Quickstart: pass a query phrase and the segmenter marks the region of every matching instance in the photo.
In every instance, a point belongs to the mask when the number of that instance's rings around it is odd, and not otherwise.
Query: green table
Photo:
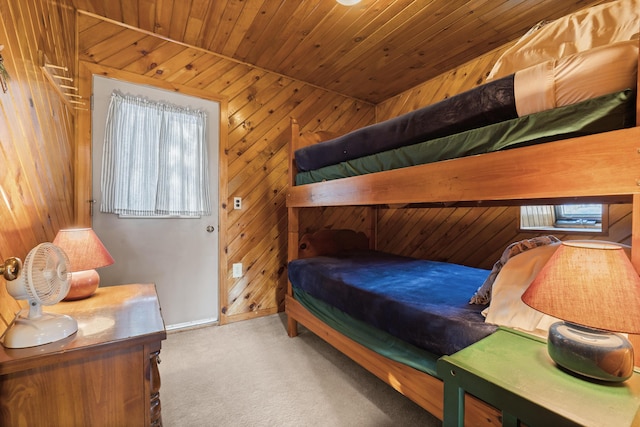
[[[576,377],[558,368],[548,355],[545,341],[537,337],[511,330],[501,328],[492,335],[450,356],[443,356],[437,363],[437,372],[444,382],[444,427],[464,425],[464,393],[469,393],[501,410],[503,419],[503,426],[518,426],[520,420],[529,427],[542,426],[591,426],[616,427],[640,425],[640,374],[636,371],[632,378],[623,383],[606,383],[591,381]]]

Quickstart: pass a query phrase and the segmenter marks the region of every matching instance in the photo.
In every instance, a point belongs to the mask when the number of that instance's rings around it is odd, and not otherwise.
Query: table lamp
[[[67,255],[69,259],[71,275],[69,292],[64,299],[66,301],[82,299],[91,296],[99,286],[99,275],[95,269],[113,264],[114,260],[95,233],[91,228],[78,228],[76,229],[63,229],[59,231],[54,240],[53,244],[61,248]]]
[[[633,347],[626,337],[620,333],[640,334],[640,279],[624,250],[621,246],[602,242],[566,241],[561,244],[523,294],[522,301],[536,310],[563,320],[555,323],[549,328],[547,348],[550,357],[561,367],[585,377],[604,381],[621,382],[631,377],[634,365]]]

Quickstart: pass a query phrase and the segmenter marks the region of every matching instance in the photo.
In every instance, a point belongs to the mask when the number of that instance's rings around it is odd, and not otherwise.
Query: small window
[[[602,221],[602,205],[596,204],[582,204],[578,205],[561,205],[555,206],[556,220],[556,225],[567,226],[576,225],[578,226],[583,225],[587,226],[594,225]]]
[[[522,206],[520,210],[520,220],[519,222],[521,231],[545,231],[575,233],[606,233],[608,229],[608,212],[607,205],[597,204],[564,204],[562,205]]]

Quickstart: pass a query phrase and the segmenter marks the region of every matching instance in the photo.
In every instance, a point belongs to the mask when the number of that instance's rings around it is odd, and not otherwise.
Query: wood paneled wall
[[[140,31],[87,13],[80,13],[78,17],[79,60],[82,66],[111,77],[157,85],[202,96],[213,96],[226,102],[228,133],[223,140],[220,162],[221,201],[221,275],[220,279],[221,323],[245,319],[282,310],[286,280],[287,240],[285,194],[287,183],[287,157],[290,117],[296,117],[305,130],[321,129],[342,132],[373,123],[375,116],[374,106],[193,47],[171,41],[158,35]],[[90,144],[90,130],[84,118],[81,122],[80,150]],[[242,262],[245,268],[245,275],[238,279],[231,277],[231,263]],[[232,210],[232,199],[235,195],[243,198],[243,210]],[[82,200],[89,190],[87,184],[78,188],[78,200]],[[90,183],[89,176],[78,175],[81,183]],[[218,285],[212,277],[212,286]]]
[[[515,241],[536,236],[541,233],[518,232],[519,207],[480,207],[416,209],[381,209],[378,214],[378,248],[395,253],[422,258],[453,262],[483,268],[491,268],[494,262],[499,259],[506,246]],[[494,63],[509,45],[505,45],[458,68],[445,73],[406,92],[377,105],[376,110],[378,122],[439,101],[482,84]],[[559,239],[599,239],[631,244],[631,205],[611,205],[609,209],[609,229],[607,235],[566,234],[554,233]]]
[[[43,73],[39,52],[43,53],[51,64],[68,67],[68,76],[75,75],[75,14],[69,0],[3,0],[0,4],[0,44],[4,45],[2,56],[10,77],[7,93],[0,93],[0,259],[16,256],[24,260],[29,251],[39,243],[53,240],[58,229],[73,225],[73,170],[74,108],[64,101]],[[0,277],[0,336],[12,320],[20,305],[7,293],[4,279]]]

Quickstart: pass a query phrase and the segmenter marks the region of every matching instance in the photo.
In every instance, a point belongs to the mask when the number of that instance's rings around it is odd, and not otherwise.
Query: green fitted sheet
[[[390,335],[365,323],[355,319],[341,311],[311,296],[305,292],[294,288],[294,298],[315,316],[333,329],[373,351],[392,360],[399,362],[438,378],[436,367],[438,356],[432,353],[420,349]]]
[[[629,89],[571,105],[550,110],[424,142],[367,156],[314,170],[296,174],[296,185],[300,185],[378,172],[496,151],[609,131],[634,126],[635,122],[635,92]]]

